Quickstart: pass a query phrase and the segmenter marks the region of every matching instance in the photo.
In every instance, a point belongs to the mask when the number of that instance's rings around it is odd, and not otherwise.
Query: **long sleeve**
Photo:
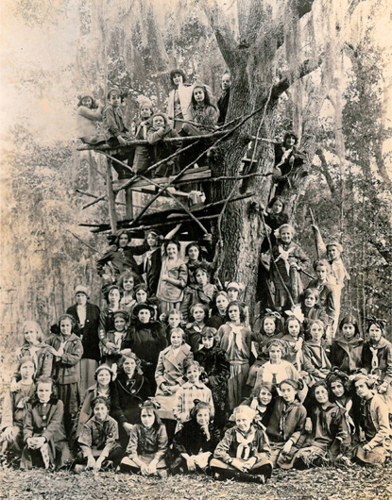
[[[150,144],[155,144],[164,138],[165,133],[165,129],[163,128],[161,128],[156,131],[152,129],[149,130],[147,139]]]
[[[379,445],[382,445],[387,438],[391,436],[391,431],[389,421],[388,408],[386,404],[379,397],[375,396],[377,397],[377,401],[374,405],[374,409],[371,413],[374,421],[375,419],[376,428],[378,427],[376,435],[369,441],[368,446],[372,449]]]
[[[24,442],[26,442],[28,438],[32,437],[33,435],[33,424],[32,407],[29,403],[25,409],[23,423],[23,436]]]
[[[216,448],[214,453],[214,457],[226,463],[232,458],[229,452],[233,439],[233,431],[234,430],[231,429],[227,430],[223,438],[218,444]]]
[[[48,425],[42,434],[42,435],[48,442],[61,428],[63,417],[64,410],[62,401],[58,400],[53,414]]]
[[[2,416],[0,431],[2,431],[8,427],[13,426],[13,407],[14,403],[13,402],[14,399],[13,394],[9,390],[5,395],[3,403]]]
[[[184,412],[185,404],[185,400],[186,396],[183,391],[182,389],[179,389],[176,394],[172,412],[175,419],[180,422],[182,421],[185,415],[185,410]]]
[[[185,263],[184,263],[180,265],[178,271],[178,279],[180,282],[180,288],[185,288],[188,278],[188,271]]]
[[[105,124],[108,130],[113,137],[117,137],[121,135],[122,132],[126,131],[125,128],[122,131],[119,127],[119,125],[117,122],[115,112],[112,106],[108,106],[104,112],[104,116]]]
[[[166,428],[162,423],[159,429],[158,428],[157,437],[157,446],[158,450],[155,454],[154,459],[159,461],[163,458],[167,451],[168,447],[168,438],[166,430]]]
[[[64,365],[73,366],[77,364],[80,360],[82,358],[83,352],[83,347],[81,342],[80,339],[77,339],[72,341],[73,345],[71,350],[69,351],[65,351],[61,357],[61,363]]]
[[[163,350],[159,355],[155,373],[155,377],[157,386],[159,388],[161,384],[165,382],[165,376],[164,378],[165,369],[163,359],[164,357]]]
[[[101,106],[96,109],[90,109],[84,106],[80,106],[78,110],[78,114],[83,117],[92,121],[96,121],[100,122],[103,120],[102,113],[102,106]]]

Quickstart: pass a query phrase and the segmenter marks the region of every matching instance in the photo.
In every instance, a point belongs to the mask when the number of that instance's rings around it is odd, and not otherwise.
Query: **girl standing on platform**
[[[227,310],[227,323],[219,328],[218,335],[221,340],[221,347],[226,353],[230,363],[230,377],[228,383],[228,409],[231,411],[241,403],[244,394],[245,386],[249,372],[249,366],[251,351],[251,331],[245,325],[245,314],[239,302],[234,301],[229,303]]]
[[[180,138],[175,129],[172,129],[168,123],[168,120],[166,114],[158,112],[153,115],[152,124],[148,132],[147,139],[150,145],[151,160],[153,164],[164,160],[173,154],[179,152],[182,148],[182,141],[178,141],[173,143],[167,142],[163,142],[164,139]],[[165,162],[152,172],[153,177],[167,177],[179,173],[179,154],[166,162]]]
[[[228,109],[230,97],[231,77],[229,73],[225,72],[222,76],[221,81],[221,85],[222,93],[217,102],[217,106],[219,113],[219,117],[217,123],[219,126],[224,125]]]
[[[78,96],[79,100],[77,112],[77,137],[87,144],[96,144],[105,141],[105,136],[97,134],[96,122],[102,122],[103,118],[102,114],[103,106],[100,101],[96,101],[90,92],[83,92]]]
[[[218,118],[218,112],[216,107],[213,103],[213,99],[209,87],[201,83],[196,83],[193,87],[192,98],[185,117],[186,123],[183,124],[182,131],[187,135],[203,135],[212,132],[216,126]]]
[[[167,113],[172,127],[178,132],[180,131],[183,124],[182,122],[186,114],[191,101],[193,88],[185,86],[186,80],[185,74],[181,69],[176,69],[170,72],[170,82],[173,88],[169,95],[167,110]],[[180,119],[181,121],[175,121]]]
[[[148,132],[152,125],[153,105],[149,99],[144,99],[140,104],[140,118],[136,124],[135,137],[136,140],[147,140],[148,136]],[[148,145],[139,145],[141,146],[136,146],[134,160],[132,169],[137,174],[144,174],[148,176],[150,172],[145,172],[149,167],[151,163],[150,153],[150,149]]]

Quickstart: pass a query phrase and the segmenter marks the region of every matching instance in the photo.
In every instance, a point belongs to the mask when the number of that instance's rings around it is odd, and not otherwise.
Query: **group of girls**
[[[283,318],[280,313],[269,311],[249,328],[243,304],[239,300],[240,286],[232,281],[225,291],[217,291],[209,303],[196,303],[190,307],[189,323],[184,322],[179,309],[161,310],[159,299],[154,306],[146,287],[129,312],[119,304],[131,292],[114,285],[108,287],[106,308],[101,311],[88,301],[89,291],[80,284],[75,290],[76,301],[52,328],[51,336],[45,337],[37,323],[30,321],[23,325],[24,343],[17,351],[17,366],[4,402],[1,429],[1,450],[3,457],[20,456],[21,467],[27,469],[37,465],[50,469],[69,467],[99,470],[115,467],[122,471],[164,477],[169,473],[210,473],[217,479],[233,478],[242,481],[266,482],[274,468],[289,469],[342,463],[381,464],[390,456],[392,443],[389,416],[391,412],[392,346],[385,338],[385,322],[373,317],[369,319],[366,340],[361,337],[357,320],[351,314],[342,318],[337,335],[329,346],[326,342],[326,324],[320,319],[309,319],[306,324],[294,315]]]
[[[178,138],[182,136],[196,136],[209,134],[225,123],[229,102],[231,81],[229,73],[223,74],[221,84],[222,94],[216,103],[209,87],[199,81],[187,87],[185,74],[180,68],[170,72],[170,82],[172,89],[168,97],[167,113],[155,109],[149,98],[139,98],[139,115],[133,121],[128,130],[123,109],[124,98],[120,90],[115,88],[110,89],[106,97],[106,106],[95,100],[90,92],[80,93],[77,116],[77,126],[78,138],[90,145],[108,144],[112,148],[125,145],[132,140],[146,140],[147,144],[138,146],[130,152],[115,154],[113,165],[120,179],[130,177],[135,173],[150,176],[149,167],[160,162],[160,166],[154,170],[154,177],[163,177],[178,173],[180,163],[185,160],[188,162],[199,154],[203,145],[195,146],[187,151],[186,158],[181,156],[179,152],[182,147],[182,141],[166,142],[162,139]],[[96,122],[102,122],[101,131],[97,131]],[[198,165],[203,166],[203,159]]]

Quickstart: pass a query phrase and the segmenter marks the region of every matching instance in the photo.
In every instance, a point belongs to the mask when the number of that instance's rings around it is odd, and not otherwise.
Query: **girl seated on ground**
[[[35,366],[35,372],[34,374],[35,380],[41,376],[50,376],[52,372],[53,358],[50,347],[44,342],[44,336],[40,326],[34,321],[26,321],[23,325],[24,344],[16,350],[16,357],[17,361],[27,356],[32,358]],[[11,379],[11,391],[16,392],[18,388],[18,382],[20,378],[20,373],[16,372]]]
[[[15,391],[10,390],[6,392],[4,399],[2,412],[0,441],[1,447],[1,454],[4,455],[7,449],[20,456],[23,446],[23,421],[24,411],[27,406],[27,402],[36,393],[36,387],[33,380],[35,369],[33,357],[25,356],[19,359],[17,372],[17,376],[19,380],[18,387]]]
[[[92,401],[98,397],[103,397],[108,401],[110,410],[114,392],[114,385],[113,381],[116,376],[110,366],[106,364],[102,364],[97,369],[95,373],[96,384],[87,389],[84,395],[83,400],[77,421],[76,438],[80,436],[84,425],[93,415],[92,406]]]
[[[75,463],[80,464],[86,464],[87,468],[95,470],[106,469],[111,466],[116,467],[120,462],[123,455],[123,450],[118,442],[118,424],[113,418],[109,416],[109,401],[104,397],[99,396],[92,400],[91,405],[93,415],[84,425],[78,440],[81,450],[76,457]]]
[[[144,377],[140,368],[140,361],[134,353],[130,350],[124,350],[120,362],[118,375],[114,383],[114,389],[112,397],[112,414],[119,425],[119,430],[120,444],[125,448],[128,442],[130,432],[137,420],[139,413],[139,405],[152,394],[149,385],[148,380]]]
[[[172,129],[168,122],[168,119],[165,113],[158,112],[154,114],[152,121],[152,125],[147,134],[147,139],[150,145],[151,162],[154,164],[158,162],[163,162],[160,166],[154,169],[152,173],[153,177],[167,177],[179,173],[179,154],[163,163],[164,160],[175,153],[178,153],[182,148],[182,141],[179,140],[172,143],[163,141],[163,139],[180,138],[176,130]]]
[[[150,476],[157,475],[162,478],[167,477],[167,469],[166,456],[168,448],[168,439],[165,427],[157,413],[159,406],[156,401],[151,398],[140,405],[140,417],[139,422],[132,427],[129,438],[129,442],[126,450],[126,454],[121,463],[121,470],[130,472],[139,473],[144,476]]]
[[[60,468],[66,465],[70,458],[70,453],[64,430],[63,421],[63,402],[53,395],[53,382],[51,378],[42,376],[37,380],[36,389],[36,393],[31,399],[28,404],[24,414],[23,429],[23,439],[25,444],[22,455],[21,466],[22,469],[30,469],[34,466],[38,465],[42,466],[46,469]]]
[[[392,455],[392,432],[390,426],[388,415],[388,408],[380,395],[373,390],[375,380],[361,374],[354,377],[353,381],[356,393],[361,399],[359,422],[360,427],[364,434],[364,439],[355,451],[355,459],[360,465],[373,464],[384,464],[387,457]]]
[[[363,345],[363,340],[360,334],[358,322],[354,316],[348,315],[341,320],[339,327],[340,334],[333,340],[329,357],[332,365],[345,373],[352,374],[362,367],[361,360]]]
[[[326,381],[329,392],[329,398],[331,402],[336,404],[342,412],[346,421],[346,425],[350,435],[354,435],[357,429],[359,409],[358,398],[353,399],[352,389],[349,376],[345,373],[336,369],[327,376]]]
[[[219,428],[223,428],[226,421],[226,412],[225,412],[228,381],[230,374],[230,365],[226,353],[220,347],[216,328],[206,327],[201,330],[201,344],[198,350],[194,353],[195,358],[200,364],[204,370],[200,378],[211,391],[215,409],[215,416],[214,421]]]
[[[183,472],[207,472],[213,453],[219,441],[220,435],[219,431],[212,421],[212,412],[209,404],[196,399],[190,413],[190,420],[184,423],[183,427],[175,435],[173,441],[173,445],[171,469],[172,473]]]
[[[292,448],[297,444],[301,436],[305,422],[306,416],[306,410],[299,400],[299,391],[304,388],[302,381],[289,378],[280,382],[279,387],[280,396],[275,401],[273,411],[267,427],[267,434],[271,442],[272,456],[272,461],[274,465],[282,466],[291,459]]]
[[[103,106],[99,100],[95,100],[91,92],[83,92],[77,97],[79,98],[77,113],[77,137],[87,144],[95,144],[106,141],[103,134],[98,134],[97,131],[96,122],[102,122],[103,118],[102,114]]]
[[[313,385],[311,397],[313,398],[313,402],[309,405],[310,411],[309,417],[311,421],[311,429],[309,435],[304,431],[291,454],[292,459],[284,464],[284,468],[294,467],[302,470],[314,466],[329,465],[334,462],[341,456],[346,456],[350,449],[351,439],[343,414],[336,404],[331,403],[329,399],[328,388],[325,381],[318,381]]]
[[[233,479],[241,481],[265,483],[267,479],[271,477],[272,471],[272,464],[270,458],[270,448],[268,439],[264,431],[254,426],[253,421],[256,411],[249,407],[240,405],[234,413],[236,425],[226,431],[224,437],[217,446],[210,464],[211,469],[214,474],[215,479]]]

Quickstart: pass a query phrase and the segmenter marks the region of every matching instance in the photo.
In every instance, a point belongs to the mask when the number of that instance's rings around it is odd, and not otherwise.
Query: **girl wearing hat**
[[[155,369],[157,365],[159,354],[167,345],[165,335],[163,329],[163,325],[159,322],[154,320],[155,309],[150,304],[146,303],[139,303],[134,307],[133,312],[135,320],[131,327],[130,338],[131,338],[130,347],[141,361],[141,366],[144,374],[148,381],[153,392],[155,389]]]
[[[138,420],[139,412],[139,405],[152,394],[148,381],[143,375],[140,365],[140,359],[129,349],[122,351],[122,356],[119,365],[118,375],[114,382],[114,389],[112,397],[112,415],[119,424],[119,435],[121,445],[126,448],[129,438],[129,433]]]
[[[79,381],[80,383],[80,363],[83,353],[83,347],[80,338],[76,336],[73,330],[75,325],[74,318],[66,313],[60,317],[58,324],[59,333],[51,335],[47,341],[51,348],[51,352],[54,357],[52,373],[52,377],[57,386],[58,394],[59,399],[64,403],[64,424],[67,437],[71,436],[72,427],[79,408],[81,399]]]
[[[158,414],[159,403],[153,398],[150,398],[139,406],[139,421],[133,427],[130,433],[126,454],[121,463],[121,469],[124,471],[130,471],[134,473],[138,473],[144,476],[151,476],[156,475],[162,478],[167,477],[167,469],[166,456],[168,448],[168,439],[165,427],[162,423]]]
[[[66,312],[74,318],[75,324],[74,330],[76,335],[80,337],[83,345],[83,354],[80,365],[81,369],[80,388],[82,395],[94,382],[94,375],[100,359],[99,340],[98,332],[100,316],[100,310],[98,306],[89,302],[89,293],[88,288],[82,285],[78,285],[75,289],[75,304],[68,308]]]
[[[200,364],[204,370],[201,376],[201,379],[211,391],[213,396],[215,411],[215,416],[214,421],[219,428],[223,428],[226,421],[226,411],[225,413],[228,382],[230,375],[230,364],[226,354],[219,346],[219,339],[216,329],[211,327],[204,327],[201,332],[201,344],[198,351],[195,352],[194,357]]]
[[[353,378],[353,382],[356,393],[361,399],[359,422],[360,427],[364,435],[364,439],[355,451],[355,459],[360,465],[373,464],[383,464],[392,451],[392,433],[389,421],[388,408],[380,394],[373,390],[375,380],[360,373]]]
[[[131,336],[129,329],[130,319],[128,312],[123,310],[118,310],[113,313],[113,322],[114,326],[113,330],[109,330],[101,340],[100,345],[102,360],[108,365],[114,369],[121,357],[122,350],[130,348],[132,343]]]
[[[173,128],[178,132],[181,130],[182,122],[190,104],[192,96],[192,87],[185,86],[186,80],[186,75],[181,69],[175,69],[170,72],[170,82],[173,88],[169,95],[167,110],[168,118]]]
[[[270,448],[268,438],[264,430],[255,427],[253,422],[255,415],[255,411],[251,407],[241,405],[235,409],[234,415],[236,424],[235,426],[227,430],[223,438],[217,446],[210,464],[211,469],[216,479],[233,479],[248,482],[259,482],[263,484],[271,477],[272,471],[272,464],[270,458]]]
[[[292,466],[299,469],[303,469],[315,466],[320,466],[324,464],[329,464],[337,459],[341,455],[345,456],[351,444],[351,439],[343,413],[336,404],[330,402],[328,388],[325,381],[319,381],[314,384],[311,392],[312,404],[309,405],[310,411],[309,417],[312,423],[310,434],[303,432],[295,447],[290,454],[292,458],[290,462],[286,462],[280,467],[288,468]]]
[[[273,464],[280,466],[291,460],[291,455],[292,449],[298,442],[302,433],[306,417],[306,410],[299,400],[299,393],[303,386],[302,381],[288,378],[279,383],[279,388],[280,396],[276,398],[273,410],[267,428],[267,433],[271,443]]]
[[[245,314],[242,307],[239,302],[234,301],[229,303],[227,310],[227,322],[219,328],[218,335],[221,340],[221,348],[226,352],[230,365],[230,377],[228,383],[228,395],[227,399],[228,405],[228,409],[231,411],[241,403],[244,394],[245,386],[249,372],[249,364],[251,352],[251,331],[245,325]]]
[[[85,423],[90,419],[93,414],[91,404],[94,399],[98,397],[104,397],[108,402],[110,410],[114,391],[114,386],[113,382],[115,378],[115,374],[110,366],[104,363],[97,368],[95,372],[95,379],[96,383],[88,388],[84,393],[83,400],[79,413],[77,421],[77,427],[75,433],[76,439],[79,437]]]
[[[78,97],[79,100],[77,114],[77,137],[87,144],[96,144],[105,141],[105,136],[97,134],[96,122],[102,122],[103,118],[102,114],[103,106],[100,101],[96,101],[91,92],[82,92]]]
[[[385,321],[373,316],[367,320],[368,323],[367,332],[369,340],[364,343],[363,347],[361,360],[364,372],[376,378],[377,382],[377,392],[387,405],[389,413],[392,413],[392,346],[390,342],[385,339]]]
[[[163,139],[178,138],[179,136],[175,129],[173,129],[169,126],[167,115],[161,112],[156,112],[152,118],[152,125],[147,134],[147,139],[151,147],[150,151],[151,155],[151,160],[153,164],[164,160],[168,157],[175,153],[178,153],[182,148],[182,142],[178,141],[174,143],[164,142]],[[166,177],[179,173],[179,154],[161,165],[153,171],[153,177]]]
[[[207,472],[213,453],[219,441],[220,433],[212,421],[212,414],[210,405],[195,398],[193,407],[190,413],[190,420],[184,423],[183,427],[175,434],[173,441],[172,463],[170,468],[173,473],[182,472]]]

